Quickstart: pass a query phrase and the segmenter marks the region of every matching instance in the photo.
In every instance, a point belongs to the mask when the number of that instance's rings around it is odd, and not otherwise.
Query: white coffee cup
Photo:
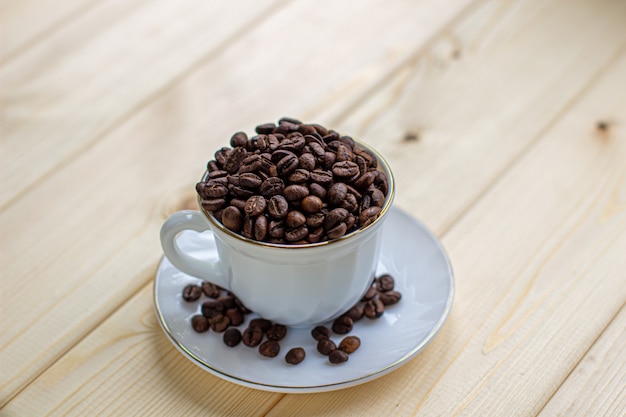
[[[386,200],[377,219],[369,225],[333,240],[303,245],[274,244],[248,239],[227,229],[209,212],[204,211],[198,200],[201,211],[184,210],[172,214],[163,225],[161,231],[161,243],[165,255],[174,266],[185,273],[211,282],[234,293],[245,306],[262,317],[281,324],[300,327],[319,324],[335,318],[348,310],[360,300],[372,283],[377,266],[381,247],[382,227],[394,197],[394,179],[387,163],[380,155],[362,144],[378,158],[378,168],[386,174],[388,181],[388,190]],[[176,243],[177,234],[185,230],[203,232],[209,230],[213,232],[218,258],[207,261],[195,258],[181,250]]]

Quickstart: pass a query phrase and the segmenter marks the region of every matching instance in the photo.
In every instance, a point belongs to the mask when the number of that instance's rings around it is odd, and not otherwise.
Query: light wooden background
[[[253,0],[0,0],[1,55],[0,59],[1,137],[0,160],[0,416],[78,415],[407,416],[623,416],[626,412],[626,4],[623,0],[405,0],[320,1]],[[151,299],[152,281],[161,253],[157,231],[170,212],[194,206],[194,185],[210,155],[235,132],[285,115],[329,125],[372,144],[387,157],[398,179],[397,205],[425,222],[441,238],[451,257],[457,280],[457,296],[450,318],[432,344],[404,367],[370,383],[341,391],[307,395],[286,395],[247,389],[221,380],[196,367],[175,350],[157,325]]]

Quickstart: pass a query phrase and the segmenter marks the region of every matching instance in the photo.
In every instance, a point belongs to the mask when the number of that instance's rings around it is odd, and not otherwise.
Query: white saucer
[[[231,349],[223,343],[222,335],[210,331],[200,335],[191,328],[191,317],[199,312],[203,299],[190,303],[182,299],[182,290],[187,284],[202,282],[179,271],[164,257],[158,268],[154,284],[154,299],[157,316],[163,329],[172,342],[185,356],[204,369],[219,377],[244,386],[269,391],[291,393],[306,393],[327,391],[345,388],[372,380],[398,368],[422,350],[437,334],[450,312],[454,295],[454,278],[449,260],[438,240],[420,223],[399,209],[392,207],[384,227],[382,252],[377,274],[388,272],[395,278],[397,290],[403,294],[399,304],[388,307],[382,317],[376,320],[362,319],[356,323],[351,333],[361,338],[361,347],[349,356],[349,361],[338,365],[330,364],[327,357],[318,353],[309,329],[289,329],[287,336],[280,342],[281,352],[277,357],[269,359],[260,355],[257,348],[250,348],[242,344]],[[177,241],[185,251],[195,252],[194,256],[216,256],[205,249],[214,241],[212,233],[183,232]],[[283,360],[287,351],[298,345],[306,350],[306,359],[298,365],[289,365]],[[338,344],[343,336],[333,334],[331,338]],[[243,330],[250,319],[256,317],[251,314],[239,329]]]

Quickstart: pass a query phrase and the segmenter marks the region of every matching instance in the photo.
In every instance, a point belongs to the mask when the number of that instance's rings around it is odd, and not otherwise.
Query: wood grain
[[[585,355],[555,394],[541,411],[538,416],[618,416],[623,415],[626,410],[626,310],[623,306],[619,313],[604,331],[601,336]]]
[[[351,84],[352,71],[364,65],[386,70],[380,62],[389,61],[388,48],[416,26],[405,7],[423,10],[430,2],[399,4],[395,10],[382,1],[372,1],[367,13],[357,13],[348,5],[336,6],[317,9],[318,16],[300,2],[255,27],[253,31],[207,62],[177,86],[153,101],[142,111],[85,149],[70,162],[31,186],[25,184],[24,194],[2,210],[2,227],[12,238],[12,245],[2,252],[2,273],[9,278],[4,289],[13,296],[6,300],[6,319],[1,337],[1,358],[7,363],[2,390],[5,402],[149,281],[159,258],[158,230],[165,217],[173,211],[193,205],[193,186],[214,150],[224,145],[233,131],[251,128],[266,117],[303,112],[312,104],[307,101],[294,101],[293,96],[317,97],[321,103],[332,93],[327,87],[345,77],[344,82]],[[363,38],[350,37],[338,47],[346,62],[329,77],[324,60],[302,66],[302,57],[283,52],[290,49],[317,50],[347,30],[381,39],[380,43],[365,54],[355,47]],[[301,30],[320,36],[294,37],[281,30],[295,20],[307,22],[309,26],[300,25]],[[286,78],[306,80],[289,87],[290,94],[275,96],[272,90]],[[266,77],[266,84],[259,84],[257,73],[279,61],[284,63]],[[46,193],[45,216],[40,215],[42,208],[27,197],[40,195]],[[49,163],[55,165],[66,158],[64,148],[56,148]],[[459,10],[451,7],[446,14],[439,14],[433,23],[445,24],[442,16],[454,16]],[[372,28],[392,28],[381,38]],[[84,320],[74,320],[76,310],[83,313]],[[406,46],[407,53],[414,51],[415,43]],[[243,56],[250,56],[247,65],[241,65]],[[15,172],[26,169],[15,162]],[[38,319],[45,313],[48,320],[44,323]],[[270,45],[270,49],[260,50],[258,45]],[[437,31],[438,26],[426,26],[428,30]],[[311,90],[312,85],[326,87]]]
[[[457,276],[457,295],[451,317],[434,343],[405,367],[364,387],[305,397],[286,395],[268,415],[282,416],[336,413],[342,415],[380,415],[393,410],[392,415],[535,415],[558,388],[563,377],[569,373],[624,304],[626,293],[621,272],[626,268],[626,259],[622,255],[626,249],[626,171],[622,165],[626,154],[626,130],[616,128],[610,138],[598,137],[594,129],[597,118],[608,118],[621,125],[626,118],[626,98],[614,87],[624,82],[626,58],[623,54],[621,60],[554,126],[484,195],[444,237]]]

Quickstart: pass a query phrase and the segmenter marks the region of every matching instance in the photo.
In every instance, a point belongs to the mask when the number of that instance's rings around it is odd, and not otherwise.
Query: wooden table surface
[[[623,0],[469,0],[357,1],[56,0],[0,0],[1,56],[0,245],[0,416],[80,415],[403,416],[624,416],[626,411],[626,4]],[[157,324],[152,300],[153,278],[162,255],[158,231],[167,215],[194,206],[194,186],[212,152],[226,144],[231,134],[286,115],[327,125],[373,145],[388,159],[398,182],[396,205],[431,227],[448,252],[456,275],[456,300],[441,333],[419,355],[392,373],[353,388],[317,394],[282,394],[251,389],[227,382],[197,367],[177,351]]]

